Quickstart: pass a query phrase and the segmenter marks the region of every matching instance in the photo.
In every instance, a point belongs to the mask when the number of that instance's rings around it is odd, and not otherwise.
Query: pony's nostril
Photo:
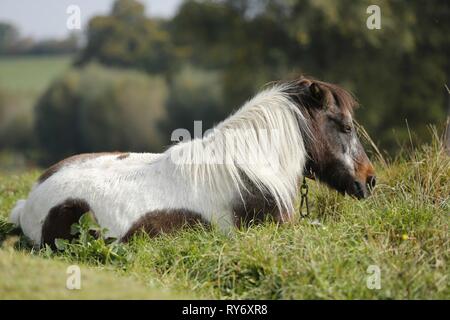
[[[374,176],[369,176],[367,179],[367,184],[372,190],[375,187],[376,183],[376,177]]]
[[[363,184],[358,181],[355,181],[354,184],[355,192],[355,196],[360,199],[365,197],[365,194]]]

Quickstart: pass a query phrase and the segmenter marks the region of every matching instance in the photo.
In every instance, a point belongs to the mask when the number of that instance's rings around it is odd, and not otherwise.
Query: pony
[[[107,230],[106,236],[127,242],[136,232],[145,232],[151,236],[174,231],[186,225],[202,224],[206,226],[216,225],[223,232],[232,232],[234,228],[260,222],[268,218],[280,223],[292,221],[301,178],[313,176],[339,192],[361,199],[369,195],[376,182],[374,169],[359,140],[353,122],[353,111],[358,104],[352,94],[337,85],[305,77],[294,80],[275,83],[265,88],[235,112],[202,137],[180,141],[161,153],[127,153],[123,152],[83,154],[70,157],[50,167],[39,177],[26,200],[19,200],[10,214],[10,221],[21,228],[24,234],[37,246],[46,245],[55,246],[55,238],[72,239],[70,228],[85,212],[91,212],[99,225]]]

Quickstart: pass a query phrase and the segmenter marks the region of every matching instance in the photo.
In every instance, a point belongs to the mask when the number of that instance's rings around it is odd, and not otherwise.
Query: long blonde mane
[[[212,192],[216,192],[226,197],[237,193],[241,198],[250,183],[264,194],[272,197],[280,211],[290,214],[293,210],[299,180],[302,176],[307,154],[305,150],[304,138],[309,132],[306,120],[299,107],[291,100],[286,92],[292,84],[274,85],[264,90],[247,102],[236,112],[220,123],[202,138],[180,143],[167,150],[166,154],[170,155],[180,173],[192,182],[194,190],[198,185],[207,186]]]

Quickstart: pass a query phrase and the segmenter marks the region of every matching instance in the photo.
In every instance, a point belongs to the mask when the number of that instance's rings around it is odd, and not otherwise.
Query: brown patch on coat
[[[125,242],[129,241],[136,232],[143,232],[152,237],[158,236],[163,233],[171,233],[184,227],[190,227],[198,225],[202,225],[209,228],[209,224],[199,213],[184,209],[175,209],[173,210],[157,210],[146,213],[135,222],[121,240]]]
[[[102,152],[100,153],[90,153],[75,155],[67,158],[53,165],[46,170],[38,179],[38,183],[42,183],[43,182],[59,171],[65,166],[70,165],[75,163],[79,163],[93,159],[102,156],[109,155],[122,154],[124,153],[118,152]]]
[[[130,154],[128,153],[124,153],[120,154],[118,157],[117,155],[117,160],[122,160],[128,158]]]
[[[274,202],[268,199],[265,199],[261,197],[257,197],[252,195],[247,195],[249,196],[244,197],[244,200],[240,199],[238,203],[233,206],[234,222],[235,226],[239,228],[244,227],[248,227],[254,224],[259,224],[267,219],[271,220],[278,222],[282,221],[280,212]]]
[[[240,198],[233,206],[234,223],[237,228],[248,227],[253,224],[259,224],[267,220],[271,220],[277,222],[283,222],[282,217],[287,216],[286,212],[280,212],[273,197],[267,194],[264,194],[253,185],[249,180],[244,178],[247,181],[245,182],[247,191],[244,192],[243,199]]]
[[[43,245],[48,244],[52,249],[56,249],[55,243],[55,239],[61,239],[72,240],[75,236],[70,233],[72,224],[77,223],[83,214],[90,211],[90,207],[87,202],[81,199],[67,199],[62,203],[51,208],[43,224],[42,229],[41,244]]]

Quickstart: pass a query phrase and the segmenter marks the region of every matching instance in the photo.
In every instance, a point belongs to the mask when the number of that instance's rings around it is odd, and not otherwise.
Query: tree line
[[[450,74],[449,60],[450,8],[448,1],[435,0],[359,1],[270,0],[258,1],[249,0],[185,1],[171,19],[159,19],[146,17],[143,3],[133,0],[117,0],[108,15],[95,17],[90,20],[86,34],[86,44],[75,57],[72,69],[51,86],[36,104],[36,128],[40,147],[50,162],[69,153],[123,148],[138,151],[159,151],[170,142],[170,131],[180,127],[191,129],[194,120],[203,120],[205,129],[222,119],[270,82],[304,74],[340,84],[354,93],[361,105],[356,117],[383,150],[393,154],[402,145],[412,140],[419,143],[429,139],[428,124],[443,125],[446,118],[448,95],[445,88]],[[381,7],[381,30],[370,30],[366,27],[367,7],[375,3]]]

